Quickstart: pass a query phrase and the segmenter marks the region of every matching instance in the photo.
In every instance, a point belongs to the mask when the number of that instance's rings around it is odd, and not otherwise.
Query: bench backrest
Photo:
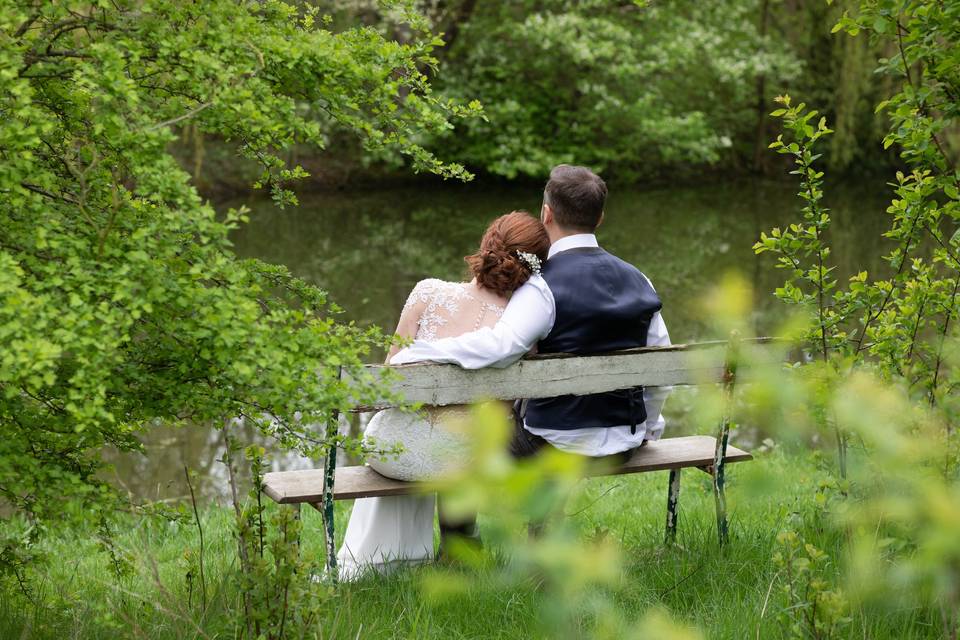
[[[505,400],[591,394],[639,386],[651,387],[717,383],[724,379],[730,342],[719,341],[666,347],[636,349],[589,356],[562,354],[538,355],[525,358],[506,368],[466,370],[454,365],[428,363],[398,366],[369,365],[367,370],[377,375],[388,369],[398,378],[392,384],[392,390],[410,402],[436,406],[465,404],[484,399]],[[783,342],[770,338],[738,341],[738,351],[746,357],[738,358],[737,378],[742,381],[762,367],[784,362]],[[372,406],[361,409],[384,408],[393,405],[387,398]]]

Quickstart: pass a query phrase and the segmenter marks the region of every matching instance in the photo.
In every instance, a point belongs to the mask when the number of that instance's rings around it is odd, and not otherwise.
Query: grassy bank
[[[692,470],[683,474],[679,546],[667,549],[662,545],[665,505],[666,473],[589,480],[566,507],[582,538],[608,536],[620,542],[625,560],[620,585],[575,595],[564,607],[591,598],[606,597],[627,620],[639,619],[651,606],[665,609],[675,618],[700,628],[706,638],[790,638],[781,617],[787,605],[781,595],[782,573],[772,559],[779,548],[776,534],[789,527],[837,561],[842,540],[825,525],[825,509],[840,498],[816,498],[824,473],[817,454],[788,455],[777,451],[760,454],[756,462],[732,466],[729,495],[733,543],[723,555],[717,550],[709,476]],[[90,531],[67,531],[50,538],[48,564],[31,568],[29,600],[14,582],[5,584],[0,609],[0,638],[157,638],[234,637],[240,623],[241,600],[236,569],[236,544],[230,534],[234,514],[227,507],[209,507],[203,517],[207,611],[201,612],[202,592],[197,574],[198,532],[195,525],[131,520],[117,536],[118,568]],[[529,582],[505,586],[497,570],[463,570],[456,577],[469,581],[469,590],[448,598],[424,595],[422,570],[403,571],[386,578],[371,577],[330,593],[318,588],[316,597],[324,599],[319,624],[306,631],[306,638],[512,638],[554,636],[560,632],[574,638],[596,626],[588,614],[574,618],[581,627],[548,631],[542,616],[556,606]],[[939,638],[936,615],[907,607],[850,612],[851,621],[838,638]],[[322,538],[318,513],[304,509],[303,556],[322,560]],[[842,587],[838,564],[828,563],[821,577]],[[338,504],[339,532],[344,529],[351,504]],[[302,629],[295,629],[289,637],[300,637]]]

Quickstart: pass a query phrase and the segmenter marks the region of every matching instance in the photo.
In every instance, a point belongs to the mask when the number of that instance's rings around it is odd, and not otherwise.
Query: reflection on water
[[[449,185],[445,187],[360,191],[303,196],[299,208],[280,211],[268,200],[225,202],[223,208],[245,204],[252,209],[250,224],[234,236],[237,254],[287,265],[293,273],[328,290],[333,300],[345,309],[345,319],[392,329],[410,289],[423,277],[458,279],[466,272],[462,257],[474,251],[485,227],[494,217],[518,208],[538,212],[542,193],[536,188]],[[664,317],[674,342],[689,342],[723,337],[710,334],[710,323],[701,310],[701,299],[727,270],[738,270],[757,291],[756,328],[761,335],[773,332],[785,309],[769,293],[783,280],[783,274],[771,268],[769,257],[755,258],[751,246],[761,232],[799,217],[794,185],[756,181],[651,190],[612,188],[605,221],[598,233],[602,246],[639,267],[650,277],[664,302]],[[200,493],[207,498],[226,494],[225,469],[217,461],[223,448],[217,431],[205,428],[156,428],[147,437],[148,456],[123,456],[115,460],[118,479],[134,495],[147,500],[184,496],[183,464],[200,473]],[[886,192],[876,190],[879,179],[865,185],[828,186],[827,203],[835,217],[831,237],[839,277],[885,267],[879,257],[891,248],[880,235],[886,224]],[[667,404],[675,434],[704,430],[683,423],[681,397]],[[287,456],[274,463],[279,468],[307,468],[316,463]]]

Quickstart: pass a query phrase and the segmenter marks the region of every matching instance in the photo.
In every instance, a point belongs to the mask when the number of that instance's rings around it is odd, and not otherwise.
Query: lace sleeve
[[[428,280],[419,281],[409,295],[401,313],[396,330],[396,335],[409,340],[416,339],[419,330],[421,319],[436,290],[436,280]],[[396,345],[390,348],[387,361],[400,350]]]
[[[435,279],[426,279],[418,282],[409,295],[401,313],[401,317],[408,316],[415,316],[417,322],[426,307],[435,296],[439,285],[442,281]]]

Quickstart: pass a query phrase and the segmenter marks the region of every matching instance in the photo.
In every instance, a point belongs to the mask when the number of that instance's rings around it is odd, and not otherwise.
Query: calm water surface
[[[494,217],[515,209],[539,210],[541,193],[536,187],[494,187],[453,185],[446,187],[370,190],[303,196],[299,208],[278,211],[269,200],[224,202],[220,208],[245,204],[252,209],[251,224],[235,233],[235,247],[239,255],[287,265],[295,274],[326,289],[345,312],[345,319],[392,330],[409,291],[420,278],[431,277],[457,280],[465,276],[464,256],[474,251],[485,228]],[[663,315],[675,344],[723,337],[711,334],[710,324],[701,307],[705,295],[727,271],[737,270],[756,291],[755,327],[760,334],[774,333],[785,308],[769,294],[784,278],[767,256],[756,257],[751,248],[761,231],[797,220],[799,207],[794,185],[759,181],[740,181],[693,187],[655,189],[613,188],[607,204],[606,219],[598,233],[601,246],[639,267],[650,277],[664,303]],[[199,428],[157,428],[147,437],[148,456],[116,456],[117,482],[140,499],[175,499],[185,495],[184,464],[199,472],[199,492],[207,499],[219,499],[226,491],[224,466],[217,462],[222,450],[218,432]],[[833,211],[833,259],[841,275],[884,268],[880,258],[891,246],[881,235],[887,224],[885,209],[889,199],[880,179],[859,184],[827,185],[827,203]],[[683,423],[683,399],[667,404],[667,418],[673,418],[674,433],[705,431]],[[277,455],[276,468],[305,468],[316,466],[313,461]]]

